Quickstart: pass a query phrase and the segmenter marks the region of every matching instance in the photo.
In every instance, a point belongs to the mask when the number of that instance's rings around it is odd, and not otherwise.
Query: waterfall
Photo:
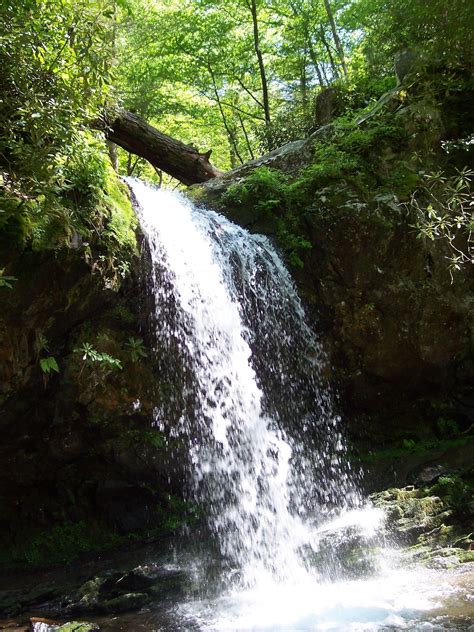
[[[202,506],[231,576],[238,577],[242,586],[253,586],[267,576],[282,582],[312,572],[310,560],[325,529],[321,524],[342,511],[346,513],[362,504],[345,454],[346,448],[340,429],[341,419],[334,413],[332,391],[323,375],[324,357],[318,338],[310,328],[292,280],[279,255],[267,238],[253,235],[215,212],[195,207],[182,196],[154,189],[135,179],[127,179],[138,204],[139,219],[150,256],[149,282],[154,304],[157,353],[162,355],[175,388],[172,400],[157,405],[154,422],[161,427],[174,415],[174,432],[188,438],[190,466],[190,497]]]

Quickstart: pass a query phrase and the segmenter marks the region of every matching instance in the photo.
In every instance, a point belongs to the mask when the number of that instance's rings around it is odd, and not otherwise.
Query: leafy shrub
[[[452,474],[452,475],[440,477],[435,485],[431,489],[431,493],[435,494],[448,501],[451,506],[457,510],[463,512],[466,508],[467,503],[472,499],[472,488],[456,474]]]
[[[141,359],[147,357],[147,353],[143,341],[143,339],[139,338],[130,337],[126,343],[125,342],[125,347],[131,358],[133,362],[137,362]]]
[[[94,367],[98,368],[104,373],[108,373],[112,370],[122,370],[123,366],[119,359],[113,357],[109,354],[104,352],[100,352],[89,343],[85,342],[79,347],[74,349],[74,353],[81,354],[83,366]]]
[[[1,268],[3,269],[0,269],[0,288],[3,287],[10,289],[14,288],[13,287],[12,283],[17,280],[16,278],[12,276],[4,275],[5,268]]]
[[[447,257],[451,274],[455,271],[460,270],[463,265],[469,263],[474,263],[474,241],[472,235],[474,227],[474,218],[472,188],[472,182],[474,175],[474,171],[466,167],[452,175],[447,175],[440,171],[425,175],[423,185],[413,193],[407,208],[414,213],[420,238],[426,238],[432,241],[441,240],[447,245],[449,252]]]

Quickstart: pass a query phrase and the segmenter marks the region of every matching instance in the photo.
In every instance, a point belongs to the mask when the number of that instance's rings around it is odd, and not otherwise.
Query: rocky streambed
[[[35,632],[92,632],[96,630],[201,630],[199,622],[178,612],[180,604],[197,600],[213,599],[222,588],[217,580],[210,581],[210,576],[218,577],[220,562],[195,547],[195,534],[189,538],[150,543],[104,556],[86,557],[67,567],[56,567],[45,570],[13,572],[3,577],[0,584],[0,630],[31,630]],[[395,573],[419,573],[419,580],[426,583],[418,589],[425,592],[431,582],[433,593],[443,584],[443,596],[431,610],[431,627],[378,627],[373,629],[448,630],[471,630],[474,619],[474,507],[467,483],[463,477],[445,471],[439,467],[426,468],[420,473],[416,484],[375,493],[371,496],[372,506],[383,510],[385,516],[381,537],[372,545],[379,549],[377,555],[395,568]],[[354,566],[351,580],[356,587],[362,581],[390,581],[386,568],[369,568],[360,565],[356,542],[353,547],[345,547],[343,568],[347,578],[353,560]]]

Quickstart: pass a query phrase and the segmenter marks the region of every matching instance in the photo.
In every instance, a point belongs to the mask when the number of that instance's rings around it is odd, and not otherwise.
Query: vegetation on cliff
[[[128,192],[116,173],[141,176],[160,185],[176,184],[138,157],[108,144],[93,123],[103,113],[123,106],[185,142],[213,149],[216,164],[225,171],[292,141],[296,151],[231,175],[222,195],[212,198],[211,189],[194,192],[197,199],[211,201],[239,222],[273,237],[287,256],[308,305],[318,315],[355,439],[359,441],[359,458],[368,461],[410,454],[431,441],[471,441],[469,414],[472,338],[472,289],[465,269],[472,256],[468,241],[472,227],[472,124],[467,114],[473,109],[471,14],[469,0],[439,1],[324,0],[217,1],[197,0],[20,0],[0,6],[0,299],[2,475],[0,490],[3,561],[8,564],[71,560],[77,554],[152,533],[169,532],[193,518],[180,502],[180,466],[164,462],[163,436],[149,426],[154,401],[168,397],[174,386],[161,381],[135,296],[147,297],[138,275],[137,227]],[[457,427],[440,428],[442,418]],[[175,466],[171,492],[167,478]],[[376,454],[365,454],[376,443]]]

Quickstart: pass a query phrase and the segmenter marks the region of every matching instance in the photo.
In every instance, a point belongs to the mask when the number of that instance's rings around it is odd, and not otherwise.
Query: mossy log
[[[103,130],[108,140],[133,153],[147,160],[154,167],[167,173],[186,185],[202,183],[222,174],[209,161],[211,150],[201,154],[197,149],[167,135],[162,133],[136,114],[123,109],[108,115],[100,121],[94,121],[93,127]]]

